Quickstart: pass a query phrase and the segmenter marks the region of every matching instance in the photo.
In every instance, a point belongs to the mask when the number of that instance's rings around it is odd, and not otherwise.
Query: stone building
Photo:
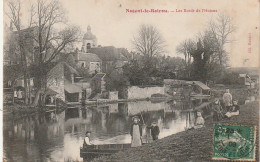
[[[77,52],[73,54],[75,61],[77,67],[79,68],[83,68],[87,70],[89,74],[95,74],[101,72],[102,61],[96,54],[83,52],[79,51],[77,51]]]
[[[76,85],[75,78],[80,75],[79,74],[75,69],[66,63],[65,62],[61,62],[61,63],[56,64],[49,72],[47,76],[47,88],[57,92],[56,96],[54,97],[59,98],[64,101],[71,102],[79,102],[82,96],[82,89],[77,83]]]

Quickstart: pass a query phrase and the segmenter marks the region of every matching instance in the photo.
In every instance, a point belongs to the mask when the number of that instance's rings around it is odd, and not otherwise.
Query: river
[[[80,156],[80,151],[86,131],[91,131],[91,143],[96,144],[123,143],[130,143],[131,139],[129,133],[132,121],[132,117],[136,115],[141,119],[141,124],[144,124],[143,130],[144,134],[147,132],[144,125],[149,125],[155,121],[158,125],[160,129],[159,139],[182,131],[193,126],[196,119],[196,112],[186,110],[191,110],[200,105],[205,101],[199,100],[193,100],[191,101],[178,101],[153,103],[150,101],[143,101],[123,103],[119,103],[100,106],[84,107],[79,106],[74,108],[69,108],[62,112],[58,113],[55,111],[32,115],[14,119],[12,116],[4,117],[4,125],[3,129],[4,139],[4,157],[11,161],[84,161]],[[207,111],[203,110],[203,115],[207,115]]]

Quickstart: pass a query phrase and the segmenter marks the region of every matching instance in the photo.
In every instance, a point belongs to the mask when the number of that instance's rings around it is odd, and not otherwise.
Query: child
[[[151,126],[146,128],[151,129],[151,134],[153,141],[157,140],[160,132],[159,127],[158,127],[156,122],[153,122]]]
[[[196,129],[201,128],[204,126],[205,122],[204,118],[202,116],[201,112],[197,112],[197,118],[195,124],[196,125],[192,128]]]
[[[221,107],[219,99],[216,98],[215,100],[212,109],[213,107],[213,121],[219,121],[222,117],[222,107]]]
[[[229,118],[233,116],[239,115],[239,112],[240,108],[238,104],[238,102],[239,101],[235,100],[234,99],[233,104],[229,109],[227,113],[224,115]]]

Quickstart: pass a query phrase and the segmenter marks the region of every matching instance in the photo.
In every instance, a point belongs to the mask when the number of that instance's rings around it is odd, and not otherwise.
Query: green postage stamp
[[[213,160],[229,160],[227,159],[233,160],[254,161],[255,159],[256,131],[256,127],[254,126],[246,126],[224,125],[220,125],[216,124],[214,128],[213,151]]]

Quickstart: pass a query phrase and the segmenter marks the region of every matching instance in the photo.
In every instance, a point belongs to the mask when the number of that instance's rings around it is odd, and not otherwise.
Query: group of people
[[[131,147],[137,147],[142,145],[142,127],[140,123],[140,119],[136,116],[134,116],[133,119],[133,125],[132,123],[130,131],[131,139]],[[160,132],[160,130],[156,122],[154,122],[156,121],[152,122],[151,126],[148,126],[145,128],[150,129],[150,134],[152,138],[153,141],[157,140]]]
[[[238,100],[233,100],[232,97],[231,92],[230,94],[229,89],[226,89],[226,91],[223,96],[223,104],[221,104],[220,99],[216,98],[214,101],[213,108],[213,119],[214,121],[218,121],[224,118],[229,118],[233,116],[239,115],[239,112],[240,108],[238,104]]]
[[[223,118],[229,118],[235,115],[239,115],[239,109],[238,101],[232,99],[232,95],[227,88],[226,91],[223,96],[223,104],[221,104],[220,99],[216,98],[213,105],[213,119],[214,121],[218,121],[222,119]],[[142,125],[140,124],[140,120],[138,116],[135,116],[132,118],[133,122],[130,129],[131,141],[131,147],[137,147],[142,145]],[[159,137],[160,130],[156,122],[155,121],[149,126],[145,127],[150,130],[150,134],[151,136],[153,141],[158,140],[158,135]],[[204,118],[202,116],[201,112],[198,111],[196,120],[195,124],[193,128],[195,129],[203,127],[205,122]],[[86,136],[84,140],[84,145],[93,145],[91,144],[89,139],[90,135],[91,132],[87,131]]]
[[[132,118],[133,122],[130,129],[131,141],[131,147],[137,147],[142,145],[143,144],[142,139],[142,125],[140,123],[140,118],[139,120],[138,116],[135,116]],[[152,139],[153,141],[157,140],[160,132],[160,130],[156,122],[152,122],[151,126],[147,126],[146,128],[150,130]],[[87,131],[84,140],[83,146],[86,145],[93,145],[90,141],[90,131]]]
[[[22,99],[23,97],[22,91],[20,89],[17,91],[18,90],[14,90],[14,98],[17,99]]]

